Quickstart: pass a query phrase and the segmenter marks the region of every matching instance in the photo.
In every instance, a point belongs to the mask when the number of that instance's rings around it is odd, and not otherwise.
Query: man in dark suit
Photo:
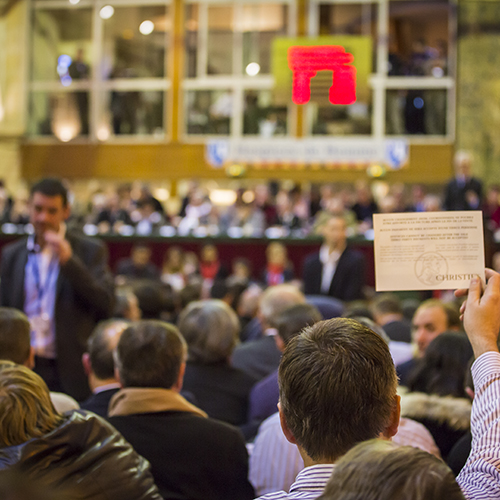
[[[248,458],[244,440],[239,430],[225,423],[207,417],[205,413],[180,395],[186,363],[187,351],[186,343],[178,330],[174,325],[155,320],[143,320],[133,324],[123,332],[117,346],[115,358],[117,372],[123,388],[111,398],[107,419],[132,445],[136,451],[150,462],[153,476],[162,496],[167,499],[190,500],[218,500],[227,499],[250,500],[254,498],[254,491],[248,480]]]
[[[32,186],[30,197],[30,220],[34,228],[34,234],[3,247],[0,273],[1,277],[0,298],[1,305],[14,307],[25,312],[31,322],[31,343],[35,350],[35,371],[42,376],[51,390],[65,392],[81,401],[89,395],[87,380],[81,364],[81,357],[85,349],[85,344],[97,322],[109,316],[113,303],[113,281],[107,265],[107,252],[102,242],[79,235],[66,229],[65,221],[70,213],[66,189],[59,179],[45,179]]]
[[[472,158],[470,153],[466,151],[458,151],[454,156],[455,177],[447,184],[444,198],[444,210],[476,210],[480,209],[482,196],[482,185],[481,181],[471,176],[471,170]]]
[[[303,270],[304,291],[305,295],[315,295],[319,294],[328,295],[346,302],[364,298],[363,289],[365,282],[365,263],[363,255],[356,251],[348,248],[346,244],[346,224],[343,217],[332,215],[325,224],[322,231],[324,242],[318,253],[306,257]]]
[[[128,321],[114,319],[101,322],[97,325],[87,343],[87,351],[82,358],[82,363],[88,378],[89,385],[92,391],[92,395],[79,406],[83,409],[91,411],[105,418],[107,417],[109,403],[113,395],[120,389],[120,385],[115,376],[113,353],[123,332],[129,325]]]

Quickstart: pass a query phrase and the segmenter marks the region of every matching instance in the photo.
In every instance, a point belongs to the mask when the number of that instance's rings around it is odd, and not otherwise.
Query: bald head
[[[101,322],[97,325],[88,341],[88,359],[90,366],[90,370],[97,379],[102,380],[114,379],[114,368],[113,353],[124,330],[129,326],[129,322],[121,320],[109,320]]]
[[[259,316],[265,327],[276,327],[274,319],[286,309],[293,305],[306,303],[306,299],[303,293],[295,286],[288,284],[283,284],[270,287],[263,293],[259,305]]]

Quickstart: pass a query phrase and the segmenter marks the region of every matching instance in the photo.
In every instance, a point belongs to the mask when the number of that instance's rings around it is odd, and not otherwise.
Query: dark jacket
[[[104,418],[106,418],[108,413],[108,409],[109,403],[112,397],[120,389],[114,388],[99,392],[97,394],[93,394],[86,400],[80,404],[80,409],[91,411]]]
[[[139,454],[143,456],[151,463],[153,476],[162,496],[167,500],[250,500],[254,498],[254,491],[248,480],[248,458],[244,440],[239,430],[227,424],[208,418],[202,411],[190,404],[178,394],[167,389],[124,388],[111,399],[109,410],[109,422],[121,432]]]
[[[407,394],[401,386],[398,391],[401,395],[401,416],[415,420],[423,424],[431,433],[440,451],[442,458],[446,461],[451,449],[459,439],[466,434],[470,427],[471,402],[465,398],[458,398],[450,396],[441,396],[416,392],[408,392]]]
[[[455,178],[450,180],[446,187],[443,206],[444,210],[467,210],[480,209],[481,205],[482,191],[482,184],[480,180],[473,178],[468,178],[464,184],[460,184],[458,180]],[[475,193],[479,199],[479,207],[471,207],[467,200],[467,191],[471,191]]]
[[[359,300],[364,298],[363,288],[365,284],[365,260],[363,255],[357,251],[346,248],[340,257],[327,295],[346,302],[355,300]],[[319,253],[307,256],[304,265],[303,273],[304,289],[305,295],[315,295],[322,294],[321,288],[323,265],[319,257]]]
[[[237,346],[233,352],[231,360],[231,365],[236,368],[242,371],[255,380],[258,381],[267,376],[278,368],[282,354],[277,347],[273,336],[264,336],[254,341],[249,341]]]
[[[102,242],[68,231],[66,237],[72,247],[73,255],[65,265],[60,268],[57,284],[55,311],[57,367],[61,384],[64,392],[81,401],[90,395],[87,379],[81,363],[81,358],[86,349],[86,342],[97,322],[110,316],[113,306],[114,295],[113,290],[113,279],[107,265],[107,250]],[[14,307],[22,311],[24,307],[24,288],[25,270],[28,254],[26,237],[2,248],[0,294],[0,302],[2,306]]]
[[[111,426],[107,422],[96,415],[78,409],[65,415],[64,423],[41,438],[34,438],[20,445],[0,449],[0,470],[16,467],[31,479],[59,492],[62,496],[76,500],[82,499],[89,500],[162,500],[150,472],[149,463],[135,452],[129,443]]]
[[[188,362],[184,376],[183,389],[194,395],[196,405],[211,417],[237,426],[245,423],[247,419],[249,393],[256,380],[245,373],[228,365],[227,362],[207,364]]]

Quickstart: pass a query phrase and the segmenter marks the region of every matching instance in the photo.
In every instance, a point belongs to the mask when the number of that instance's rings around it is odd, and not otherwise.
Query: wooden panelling
[[[195,177],[202,179],[227,177],[225,171],[211,168],[205,163],[203,145],[174,144],[122,145],[103,144],[95,145],[73,144],[39,144],[27,143],[22,146],[22,175],[27,181],[50,175],[74,179],[96,178],[124,180],[142,179],[147,180],[159,180],[167,178],[173,180]],[[434,184],[444,182],[452,176],[452,159],[453,149],[451,145],[413,145],[410,151],[410,165],[400,171],[387,173],[385,179],[391,182],[397,182]],[[298,181],[308,181],[351,182],[367,176],[363,170],[331,170],[307,168],[300,170],[295,169],[259,170],[249,167],[245,176],[252,179],[290,179]]]

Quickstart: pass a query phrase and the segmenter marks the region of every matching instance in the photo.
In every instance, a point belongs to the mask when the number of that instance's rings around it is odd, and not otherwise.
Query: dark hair
[[[287,426],[298,443],[313,460],[335,460],[349,450],[354,444],[377,436],[386,429],[397,401],[396,393],[397,379],[393,362],[387,344],[374,332],[353,319],[335,318],[330,320],[321,321],[305,329],[290,341],[285,350],[279,369],[280,404]]]
[[[211,288],[210,289],[210,298],[213,299],[219,299],[221,300],[225,298],[228,293],[228,287],[225,280],[221,278],[216,278],[213,283]]]
[[[121,319],[111,319],[109,320],[101,321],[94,329],[87,342],[87,350],[89,354],[92,370],[98,378],[102,380],[109,379],[114,377],[114,367],[113,352],[116,346],[116,341],[110,342],[110,336],[124,330],[128,327],[128,323]]]
[[[275,323],[278,333],[286,346],[292,338],[300,333],[302,329],[315,323],[323,319],[321,314],[316,307],[310,304],[295,304],[297,305],[290,306],[277,316]]]
[[[346,309],[343,314],[343,318],[365,317],[373,321],[374,321],[373,315],[369,307],[367,302],[363,300],[357,300],[349,303]]]
[[[359,444],[352,449],[338,461],[324,492],[317,500],[443,500],[464,500],[464,496],[455,478],[453,473],[443,461],[424,451],[410,446],[399,446],[392,442],[379,439],[374,439]]]
[[[26,315],[17,309],[9,307],[0,307],[0,359],[9,360],[19,364],[23,364],[28,360],[30,353],[30,331],[31,329],[29,321]]]
[[[31,187],[30,194],[31,198],[36,193],[40,193],[48,197],[62,196],[62,203],[63,207],[66,207],[68,203],[68,193],[66,188],[60,179],[56,178],[44,178],[36,183]]]
[[[124,331],[118,343],[115,359],[121,382],[124,387],[164,388],[169,389],[176,383],[181,365],[185,359],[186,345],[184,340],[176,327],[168,323],[154,320],[142,320],[131,325]]]
[[[185,307],[190,303],[194,301],[200,300],[201,296],[201,284],[190,283],[185,286],[179,293],[180,302],[181,308]]]
[[[145,319],[160,319],[165,304],[164,301],[163,285],[152,280],[142,280],[135,283],[133,290],[137,298],[139,307],[142,312],[142,317]]]
[[[181,312],[178,322],[179,329],[188,344],[188,359],[195,362],[208,364],[227,361],[232,353],[238,341],[240,326],[236,313],[224,302],[216,299],[192,302]]]
[[[458,332],[444,332],[435,338],[429,345],[410,376],[408,387],[410,391],[421,392],[443,396],[466,397],[464,386],[465,376],[468,364],[473,354],[472,348],[466,335]]]
[[[122,289],[119,288],[115,290],[114,304],[113,317],[120,319],[125,319],[130,309],[130,302],[133,298],[135,294],[129,289],[122,288]]]

